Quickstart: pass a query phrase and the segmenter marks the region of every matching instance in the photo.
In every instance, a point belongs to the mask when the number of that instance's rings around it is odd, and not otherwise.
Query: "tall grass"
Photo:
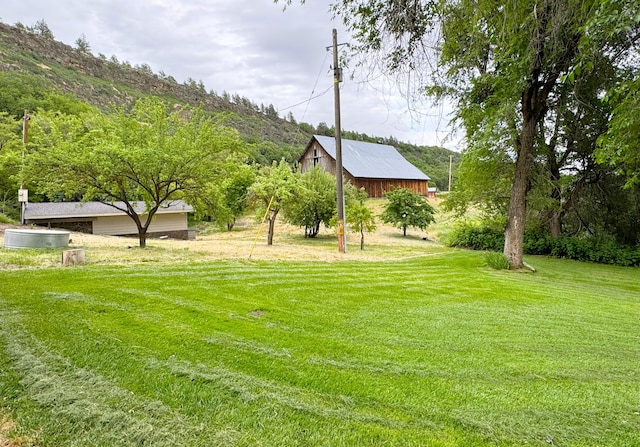
[[[640,372],[637,364],[640,352],[640,277],[639,270],[536,258],[537,274],[523,274],[487,269],[480,253],[456,252],[396,262],[317,263],[233,261],[197,264],[2,271],[0,277],[0,411],[17,422],[16,434],[43,446],[183,445],[262,446],[522,446],[621,446],[640,445]]]

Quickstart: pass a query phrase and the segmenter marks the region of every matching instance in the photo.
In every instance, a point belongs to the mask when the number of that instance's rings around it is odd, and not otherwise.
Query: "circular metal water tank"
[[[4,248],[63,248],[68,246],[70,231],[49,230],[15,229],[6,229],[4,236]]]

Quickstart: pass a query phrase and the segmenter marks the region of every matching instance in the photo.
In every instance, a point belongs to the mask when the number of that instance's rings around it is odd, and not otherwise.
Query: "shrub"
[[[501,251],[504,246],[504,233],[498,229],[487,225],[469,224],[463,224],[455,227],[449,237],[448,245],[454,247],[460,247],[478,250]]]
[[[523,250],[526,255],[545,255],[576,260],[586,262],[592,262],[625,266],[640,266],[640,245],[633,246],[621,244],[613,240],[593,237],[586,237],[565,236],[555,239],[540,229],[525,231]],[[465,223],[455,227],[449,237],[447,246],[460,247],[488,251],[501,252],[504,246],[504,234],[496,226],[489,223],[473,224]]]
[[[508,260],[504,254],[500,252],[492,252],[485,252],[485,261],[489,267],[498,270],[508,270],[510,266]]]
[[[15,224],[15,221],[10,218],[7,216],[1,213],[0,214],[0,223],[5,224]]]

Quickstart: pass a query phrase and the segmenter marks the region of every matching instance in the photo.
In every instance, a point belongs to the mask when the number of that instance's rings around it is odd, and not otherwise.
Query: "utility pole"
[[[337,30],[333,28],[333,58],[334,80],[335,125],[336,166],[337,215],[338,219],[337,225],[338,247],[340,253],[346,253],[347,251],[345,228],[345,212],[342,157],[341,136],[340,96],[340,89],[339,84],[342,80],[342,70],[339,66],[338,55]]]
[[[451,191],[452,175],[452,155],[450,155],[449,172],[449,184],[448,189],[449,193]]]
[[[22,160],[21,185],[18,192],[18,200],[21,206],[21,216],[20,223],[23,224],[26,222],[24,217],[28,199],[28,190],[24,186],[24,170],[25,154],[26,146],[28,142],[28,126],[30,118],[28,111],[29,110],[25,110],[23,118],[23,137]]]

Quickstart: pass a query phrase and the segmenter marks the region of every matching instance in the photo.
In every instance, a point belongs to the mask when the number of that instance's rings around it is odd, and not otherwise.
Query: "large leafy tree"
[[[535,161],[544,151],[543,137],[552,133],[553,119],[549,120],[549,112],[563,96],[569,99],[566,103],[576,104],[579,100],[571,89],[565,89],[566,82],[598,68],[597,62],[606,59],[617,72],[636,59],[640,17],[635,0],[528,0],[516,1],[473,0],[343,0],[332,3],[332,10],[342,18],[358,42],[352,48],[365,64],[371,60],[376,68],[395,75],[406,75],[409,82],[404,85],[415,85],[417,90],[441,99],[446,98],[455,104],[457,121],[465,128],[470,154],[486,154],[511,161],[504,252],[512,267],[521,267],[528,194],[538,174]]]
[[[130,112],[121,109],[110,115],[91,113],[75,116],[47,112],[33,115],[27,163],[27,177],[31,185],[53,198],[63,193],[67,197],[80,197],[84,200],[97,200],[114,207],[125,213],[136,223],[141,248],[146,245],[147,230],[159,208],[171,200],[194,197],[201,193],[203,187],[229,153],[240,150],[243,144],[234,130],[213,124],[200,109],[171,109],[159,100],[149,99],[137,102]],[[136,206],[139,201],[146,205],[141,213]]]

